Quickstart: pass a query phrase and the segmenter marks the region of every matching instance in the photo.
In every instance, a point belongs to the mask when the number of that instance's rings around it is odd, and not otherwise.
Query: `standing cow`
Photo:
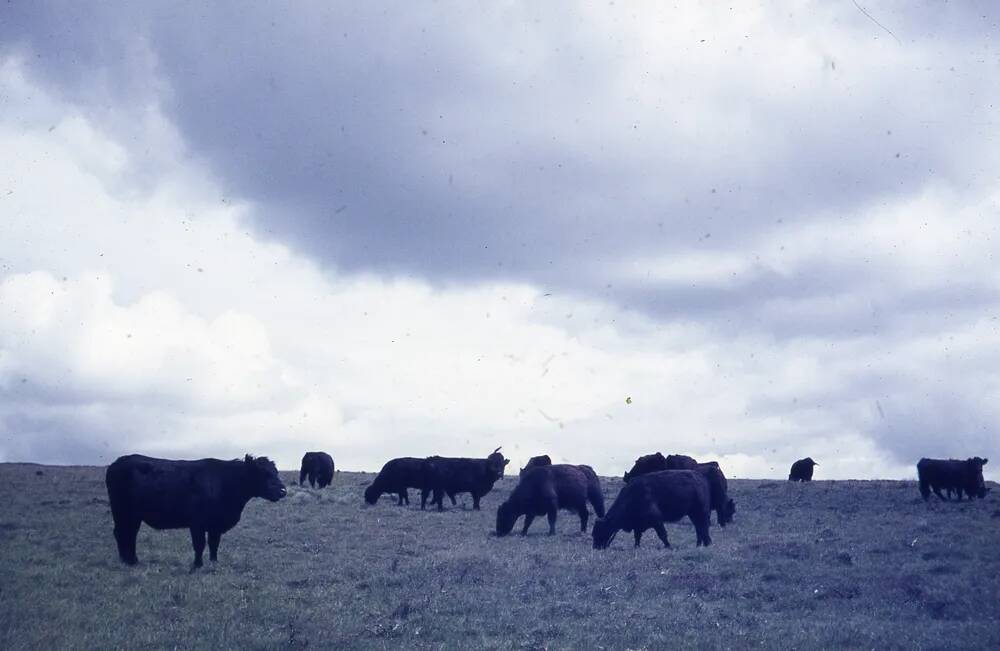
[[[650,473],[636,477],[624,486],[604,517],[597,520],[592,529],[594,549],[606,549],[620,530],[633,533],[636,547],[640,546],[643,531],[653,528],[666,548],[670,547],[663,522],[675,522],[687,516],[694,525],[698,546],[712,544],[709,533],[711,508],[711,491],[708,480],[697,470],[669,470]]]
[[[917,465],[920,492],[923,498],[927,501],[932,490],[940,499],[945,500],[942,490],[948,491],[949,497],[952,491],[956,492],[960,502],[963,498],[963,492],[968,495],[970,500],[974,497],[985,498],[987,491],[982,470],[988,459],[974,457],[966,460],[945,460],[922,458]]]
[[[811,481],[813,476],[814,466],[820,465],[810,458],[812,457],[808,457],[803,459],[798,460],[792,464],[788,480],[804,482]]]
[[[136,544],[138,531],[143,522],[155,529],[189,528],[195,555],[192,569],[203,566],[202,558],[207,538],[211,561],[216,561],[221,535],[231,529],[239,522],[243,510],[250,498],[259,497],[275,502],[286,496],[286,490],[280,479],[275,464],[265,457],[246,456],[243,460],[222,461],[217,459],[204,459],[196,461],[165,460],[138,455],[122,456],[111,464],[106,471],[106,484],[114,525],[114,534],[121,560],[130,565],[137,564]]]
[[[325,452],[317,451],[319,452],[306,452],[302,459],[299,480],[300,487],[307,478],[311,487],[316,487],[317,483],[320,489],[324,488],[332,482],[335,470],[334,462],[331,456]]]
[[[443,496],[447,495],[455,504],[455,495],[468,492],[472,495],[474,510],[480,510],[480,499],[492,490],[495,483],[504,476],[505,467],[511,460],[503,458],[499,447],[485,459],[453,458],[436,456],[428,457],[433,469],[428,485],[423,489],[422,500],[433,491],[432,503],[436,503],[439,511],[443,509]]]

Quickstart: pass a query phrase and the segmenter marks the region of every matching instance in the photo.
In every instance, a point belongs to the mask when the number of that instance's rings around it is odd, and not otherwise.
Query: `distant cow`
[[[371,484],[365,489],[364,498],[368,504],[375,504],[383,493],[393,493],[398,494],[398,505],[409,504],[408,489],[413,488],[423,491],[428,487],[431,470],[427,459],[406,457],[389,460],[382,468]],[[426,494],[422,494],[421,509],[426,506]]]
[[[439,511],[443,509],[443,497],[446,493],[454,503],[456,494],[469,492],[472,496],[474,509],[479,511],[481,498],[491,491],[496,481],[503,477],[505,468],[509,461],[502,456],[499,447],[485,459],[456,458],[433,456],[427,459],[432,463],[433,471],[427,486],[423,490],[422,500],[433,491],[432,503],[436,503]]]
[[[941,490],[947,490],[950,498],[951,491],[955,491],[960,501],[963,497],[963,492],[968,495],[970,500],[975,496],[983,499],[987,492],[982,472],[983,467],[989,459],[974,457],[966,460],[943,460],[922,458],[917,465],[920,492],[925,500],[929,499],[931,490],[942,500],[946,499]]]
[[[549,455],[541,455],[539,456],[531,457],[525,466],[520,470],[519,475],[522,476],[529,470],[536,467],[553,465]]]
[[[698,546],[712,544],[709,533],[711,506],[711,491],[708,480],[697,470],[671,470],[650,473],[633,478],[620,492],[604,518],[597,519],[593,528],[593,545],[595,549],[606,549],[620,530],[633,532],[636,548],[640,545],[642,535],[645,530],[653,528],[666,548],[670,547],[663,522],[676,522],[685,516],[689,517],[695,528]]]
[[[265,457],[246,456],[243,460],[222,461],[217,459],[182,461],[159,459],[138,455],[118,457],[106,470],[106,483],[114,525],[114,534],[121,560],[130,565],[137,564],[136,543],[138,531],[143,522],[155,529],[189,528],[195,555],[193,568],[201,567],[207,537],[211,561],[216,561],[221,535],[231,529],[239,522],[244,507],[251,498],[260,497],[275,502],[286,495],[286,490],[280,479],[275,464]]]
[[[604,514],[603,497],[599,481],[589,466],[558,464],[527,469],[507,500],[499,506],[497,513],[496,530],[498,537],[509,534],[519,516],[524,516],[522,535],[526,535],[535,516],[547,516],[549,524],[549,535],[554,535],[558,509],[566,509],[580,514],[581,531],[586,532],[588,518],[587,501],[589,500],[598,514]]]
[[[789,476],[789,481],[812,481],[814,466],[820,465],[809,457],[798,460],[792,464]]]
[[[695,469],[704,476],[709,483],[710,489],[711,508],[716,512],[717,520],[720,527],[725,527],[727,523],[732,522],[736,509],[734,500],[728,497],[728,482],[718,463],[712,461],[698,464]]]
[[[649,473],[665,470],[684,470],[697,468],[698,463],[694,458],[684,455],[669,455],[665,457],[659,452],[637,458],[631,471],[625,473],[623,478],[626,483],[633,478]]]
[[[315,487],[317,484],[320,489],[324,488],[332,482],[335,467],[332,457],[328,454],[324,452],[307,452],[302,458],[299,481],[300,487],[307,478],[311,487]]]

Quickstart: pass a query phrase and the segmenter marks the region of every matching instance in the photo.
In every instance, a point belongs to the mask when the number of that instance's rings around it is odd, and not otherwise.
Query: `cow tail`
[[[594,509],[595,514],[601,518],[605,517],[606,513],[603,493],[599,484],[597,481],[589,481],[587,491],[589,500]]]

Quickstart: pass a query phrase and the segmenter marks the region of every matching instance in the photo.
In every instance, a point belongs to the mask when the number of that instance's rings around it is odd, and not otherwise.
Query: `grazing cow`
[[[433,470],[431,477],[422,492],[422,500],[433,491],[432,504],[436,503],[439,511],[443,509],[443,497],[446,493],[454,504],[456,494],[468,492],[473,496],[473,509],[480,510],[480,499],[491,491],[496,481],[503,477],[505,468],[509,461],[502,456],[499,447],[485,459],[455,458],[434,456],[427,458],[432,464]]]
[[[974,457],[966,460],[943,460],[922,458],[917,465],[920,492],[925,500],[929,499],[931,489],[940,499],[945,500],[942,490],[947,490],[950,498],[951,491],[955,491],[960,502],[963,498],[963,492],[968,495],[970,500],[975,496],[983,499],[987,492],[982,472],[983,467],[989,459]]]
[[[318,484],[320,489],[324,488],[332,482],[335,467],[332,457],[328,454],[324,452],[307,452],[302,458],[299,481],[300,487],[307,478],[312,488]]]
[[[650,473],[633,478],[620,492],[604,518],[598,518],[593,527],[593,548],[606,549],[620,530],[633,532],[636,547],[640,546],[641,536],[646,529],[653,528],[666,548],[670,547],[663,522],[675,522],[686,516],[690,518],[695,528],[698,546],[712,544],[709,533],[711,509],[711,491],[708,480],[697,470],[671,470]]]
[[[820,465],[809,457],[798,460],[792,464],[789,476],[789,481],[812,481],[814,466]]]
[[[603,512],[603,496],[598,492],[599,501],[595,501],[593,485],[597,475],[588,475],[584,468],[593,473],[589,466],[578,466],[566,464],[538,466],[527,470],[507,500],[498,507],[495,533],[500,537],[509,534],[519,516],[524,516],[522,535],[526,535],[535,516],[547,515],[549,524],[549,535],[554,535],[558,509],[570,510],[579,514],[582,532],[586,532],[588,518],[587,499],[591,501],[596,511]]]
[[[728,497],[728,482],[718,463],[713,461],[699,464],[694,468],[707,479],[710,487],[711,508],[716,512],[717,520],[720,527],[725,527],[727,523],[732,522],[736,509],[734,500]]]
[[[211,561],[216,561],[221,535],[234,527],[239,521],[244,507],[251,498],[260,497],[275,502],[286,495],[286,490],[280,479],[275,464],[265,457],[246,456],[243,460],[224,461],[216,459],[185,461],[159,459],[138,455],[118,457],[106,470],[106,484],[114,525],[114,534],[121,560],[130,565],[137,564],[136,543],[138,531],[143,522],[155,529],[189,528],[195,555],[192,569],[200,567],[207,538]]]
[[[430,464],[427,459],[408,457],[391,459],[382,468],[371,484],[365,489],[364,498],[369,505],[374,505],[383,493],[398,493],[398,505],[409,504],[408,489],[413,488],[423,491],[428,485],[432,473]],[[426,507],[426,493],[422,494],[421,509]]]
[[[553,465],[551,459],[547,454],[530,458],[526,465],[519,471],[519,476],[522,476],[529,470],[536,467]]]

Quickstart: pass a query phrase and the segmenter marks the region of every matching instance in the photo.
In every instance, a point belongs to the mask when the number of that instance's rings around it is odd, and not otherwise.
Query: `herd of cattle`
[[[606,549],[619,531],[631,532],[637,548],[645,531],[652,528],[666,547],[670,546],[664,524],[688,517],[694,525],[697,545],[710,545],[710,514],[714,510],[719,527],[733,521],[737,505],[728,495],[727,478],[717,462],[700,463],[687,455],[663,455],[659,452],[638,458],[624,477],[625,484],[607,511],[599,478],[589,465],[553,464],[549,455],[533,457],[520,472],[518,484],[497,510],[496,535],[508,535],[523,515],[522,534],[526,534],[535,517],[547,516],[550,535],[554,534],[558,510],[567,510],[579,514],[582,532],[586,532],[591,505],[597,518],[592,528],[593,548]],[[189,528],[195,555],[192,570],[201,566],[207,538],[211,561],[216,561],[221,535],[236,526],[246,505],[254,496],[277,502],[287,494],[274,463],[265,457],[226,461],[215,459],[178,461],[131,455],[120,457],[107,468],[106,481],[119,556],[125,564],[137,564],[136,539],[142,522],[156,529]],[[420,490],[422,510],[429,499],[441,511],[445,494],[455,506],[457,494],[470,493],[475,511],[480,509],[481,498],[490,492],[509,464],[498,448],[485,458],[413,457],[391,459],[364,491],[364,501],[373,506],[383,494],[397,494],[399,504],[409,504],[409,489]],[[920,493],[926,501],[933,491],[941,500],[984,498],[987,492],[982,472],[987,459],[976,457],[965,460],[921,459],[917,465]],[[325,452],[307,452],[303,457],[298,483],[325,488],[334,478],[334,460]],[[811,481],[816,462],[807,457],[792,464],[789,481]]]

